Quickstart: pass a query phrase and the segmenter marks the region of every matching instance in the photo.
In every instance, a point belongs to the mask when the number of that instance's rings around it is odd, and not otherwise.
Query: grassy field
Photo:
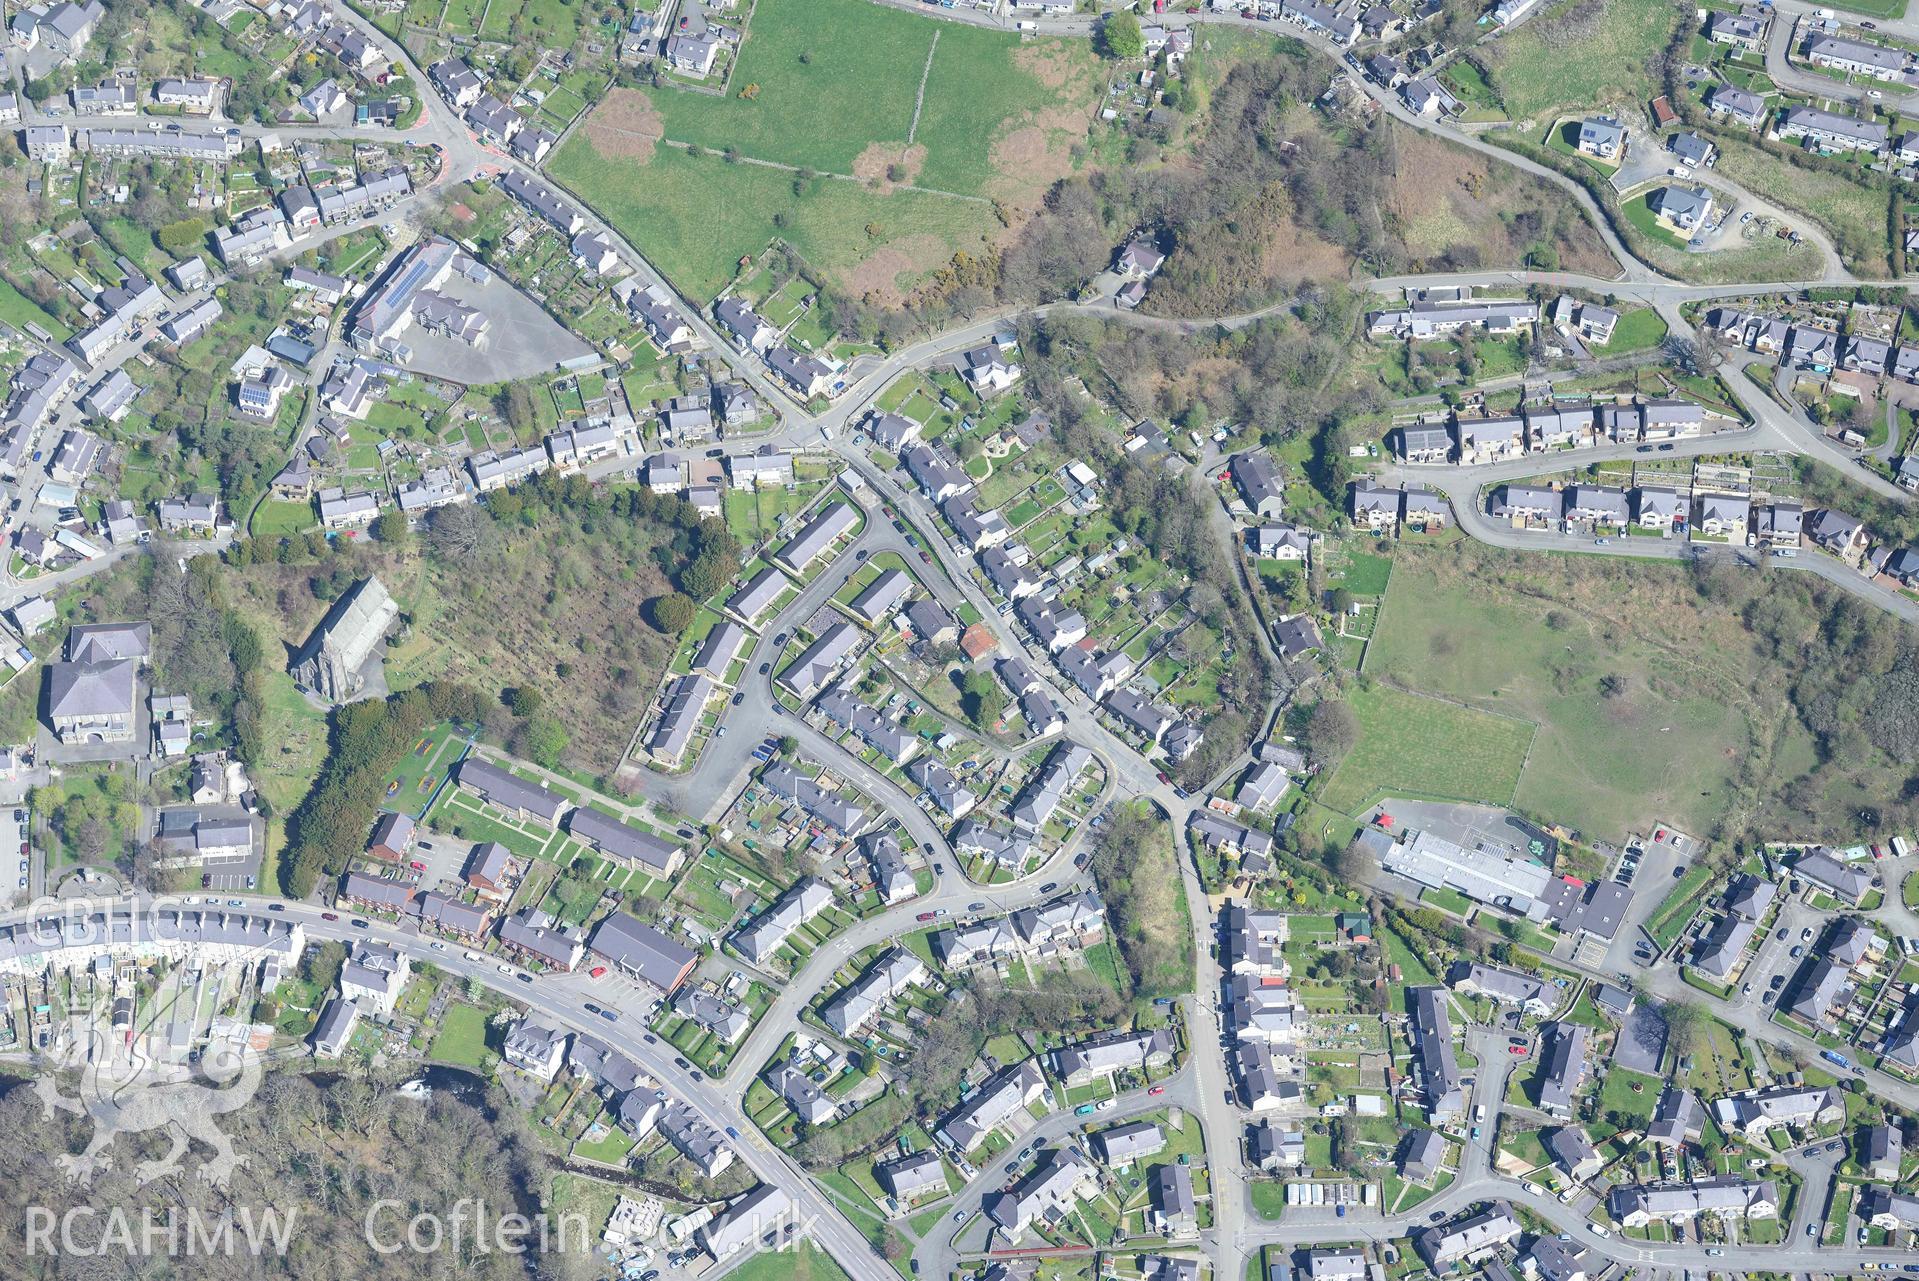
[[[846,1281],[847,1273],[808,1238],[787,1252],[761,1251],[752,1255],[727,1275],[735,1281]]]
[[[267,695],[264,719],[265,738],[275,749],[255,768],[256,784],[278,814],[288,814],[306,794],[326,752],[328,729],[326,715],[300,694],[289,675],[275,670],[266,676]]]
[[[1059,61],[1062,71],[1088,66],[1092,54],[1084,41],[1043,42],[1026,49],[1011,35],[982,28],[932,23],[912,14],[873,6],[863,0],[759,0],[732,79],[734,90],[757,84],[757,96],[720,99],[684,92],[660,93],[653,98],[669,140],[701,143],[719,149],[735,145],[750,156],[829,172],[852,173],[866,147],[875,142],[903,149],[909,140],[926,150],[917,181],[924,186],[975,194],[994,176],[990,147],[1014,123],[1057,106],[1059,71],[1038,75],[1027,69],[1039,61]],[[926,94],[914,129],[915,106],[923,74]]]
[[[706,153],[694,158],[679,149],[659,149],[643,167],[599,154],[587,131],[576,131],[551,162],[549,171],[624,233],[645,238],[649,256],[678,287],[695,297],[713,297],[729,282],[741,257],[760,255],[776,233],[795,247],[810,264],[840,282],[865,281],[870,287],[891,288],[902,275],[914,279],[946,263],[959,248],[981,249],[998,225],[988,203],[898,189],[885,195],[859,183],[818,177],[795,194],[794,175],[782,169],[732,163]],[[911,240],[909,248],[896,248],[894,240]]]
[[[1897,18],[1903,16],[1907,7],[1906,0],[1835,0],[1831,7],[1848,12],[1884,18]]]
[[[1359,742],[1337,768],[1319,795],[1323,804],[1352,815],[1383,794],[1510,804],[1534,729],[1529,724],[1379,684],[1353,691],[1349,700],[1360,726]]]
[[[1402,548],[1374,637],[1367,673],[1539,725],[1516,795],[1521,808],[1612,839],[1634,826],[1662,818],[1705,831],[1719,813],[1719,799],[1751,738],[1746,723],[1750,648],[1734,636],[1723,636],[1695,615],[1696,603],[1677,572],[1634,565],[1634,574],[1570,586],[1564,575],[1592,572],[1588,562],[1482,553],[1515,579],[1549,578],[1536,595],[1433,554]],[[1555,604],[1577,598],[1578,608]]]
[[[1669,328],[1657,312],[1651,308],[1636,308],[1622,312],[1611,339],[1606,345],[1593,347],[1594,354],[1602,358],[1650,349],[1664,340]]]
[[[482,1068],[495,1056],[486,1044],[486,1014],[476,1007],[456,1002],[448,1006],[442,1018],[441,1025],[428,1051],[428,1058],[447,1063]]]
[[[1494,87],[1515,120],[1585,110],[1615,102],[1642,103],[1655,94],[1653,65],[1679,22],[1679,10],[1664,0],[1611,0],[1588,15],[1577,16],[1551,12],[1539,15],[1494,45]]]
[[[1050,183],[1073,169],[1072,147],[1084,141],[1100,85],[1097,65],[1086,41],[1020,41],[1011,34],[948,24],[856,0],[761,0],[725,99],[670,88],[608,95],[554,159],[551,171],[614,222],[640,235],[670,277],[693,293],[715,294],[744,255],[758,255],[776,235],[792,243],[811,263],[859,294],[906,284],[1003,231],[992,202],[1017,210],[1034,208]],[[739,155],[740,163],[724,166],[717,155],[688,157],[686,144]]]
[[[1885,273],[1888,244],[1888,194],[1834,174],[1797,166],[1752,146],[1722,146],[1716,171],[1786,208],[1812,218],[1831,234],[1848,266],[1875,274]]]

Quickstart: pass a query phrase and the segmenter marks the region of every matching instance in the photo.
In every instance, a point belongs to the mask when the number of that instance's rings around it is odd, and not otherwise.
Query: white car
[[[504,964],[499,964],[496,968],[501,975],[511,976],[515,973],[511,966]]]

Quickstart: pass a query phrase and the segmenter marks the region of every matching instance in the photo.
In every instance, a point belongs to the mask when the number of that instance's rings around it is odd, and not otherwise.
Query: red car
[[[1516,1045],[1508,1045],[1509,1053],[1516,1056],[1525,1056],[1528,1052],[1527,1047]]]
[[[411,869],[418,871],[422,871],[426,870],[426,865],[421,861],[415,860],[410,863]]]
[[[1148,1092],[1149,1096],[1157,1096],[1163,1094],[1165,1090],[1164,1085],[1156,1085],[1149,1088]]]
[[[597,966],[592,968],[589,972],[590,977],[597,979],[604,976],[606,972],[606,966]]]
[[[927,922],[935,919],[935,913],[930,911],[918,913],[916,920],[920,922]]]
[[[331,922],[339,920],[339,916],[335,913],[329,912],[323,912],[321,916],[323,920]]]

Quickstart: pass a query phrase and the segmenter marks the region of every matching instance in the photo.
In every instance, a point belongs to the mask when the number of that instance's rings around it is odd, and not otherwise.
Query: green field
[[[1726,177],[1764,195],[1780,206],[1815,220],[1830,234],[1847,265],[1866,274],[1882,274],[1887,270],[1889,192],[1850,181],[1840,174],[1804,168],[1750,145],[1723,145],[1715,169]]]
[[[1020,41],[1009,33],[938,23],[861,0],[760,0],[724,98],[666,87],[609,94],[554,157],[549,170],[615,224],[646,241],[650,255],[686,292],[711,297],[731,278],[741,257],[759,255],[775,237],[785,240],[836,283],[858,294],[906,288],[962,251],[979,252],[1003,230],[993,204],[1032,208],[1052,181],[1073,168],[1072,147],[1084,141],[1098,87],[1096,63],[1086,41]]]
[[[447,1007],[440,1028],[428,1050],[428,1057],[441,1062],[483,1068],[495,1055],[486,1045],[486,1014],[476,1007],[457,1002]]]
[[[842,1268],[809,1239],[786,1251],[758,1251],[726,1275],[734,1281],[847,1281],[847,1275]]]
[[[1668,325],[1653,308],[1636,308],[1622,312],[1611,339],[1606,345],[1593,347],[1594,355],[1604,357],[1631,353],[1653,348],[1664,340],[1668,332]]]
[[[61,342],[72,335],[71,329],[56,319],[4,280],[0,280],[0,320],[22,329],[30,323],[39,326]]]
[[[1573,17],[1570,13],[1543,13],[1492,45],[1495,89],[1515,120],[1589,110],[1622,100],[1641,105],[1656,92],[1654,66],[1680,20],[1679,10],[1665,0],[1609,0],[1586,16]],[[1574,6],[1582,15],[1587,6]]]
[[[896,235],[934,246],[925,256],[897,252],[899,268],[880,284],[889,285],[900,273],[914,278],[945,264],[959,248],[981,248],[998,224],[988,203],[899,190],[883,195],[858,183],[818,177],[795,195],[792,174],[778,169],[731,163],[707,153],[693,158],[680,149],[659,149],[643,167],[599,155],[587,131],[577,130],[551,161],[549,171],[625,234],[643,237],[650,257],[679,288],[695,297],[714,297],[732,277],[739,258],[761,254],[776,234],[791,244],[816,268],[843,282],[855,278],[856,269],[888,248]],[[869,224],[881,234],[868,235]]]
[[[859,156],[871,142],[902,148],[911,140],[927,152],[916,181],[922,186],[978,195],[994,176],[991,145],[1013,127],[1060,103],[1063,94],[1028,68],[1055,63],[1070,73],[1090,66],[1087,42],[1059,40],[1022,45],[1014,35],[982,28],[937,23],[860,0],[758,0],[731,84],[735,96],[720,100],[688,92],[662,92],[653,96],[668,139],[722,149],[735,145],[749,156],[827,172],[853,173]],[[923,74],[926,88],[916,131],[913,117]],[[747,84],[760,86],[751,100],[737,94]]]
[[[1440,556],[1401,550],[1372,641],[1367,674],[1538,724],[1515,797],[1522,809],[1610,838],[1661,818],[1704,831],[1719,813],[1717,803],[1749,738],[1742,707],[1749,677],[1742,648],[1685,632],[1689,620],[1678,606],[1686,589],[1675,572],[1646,577],[1649,566],[1635,566],[1637,583],[1619,583],[1620,600],[1604,594],[1586,613],[1513,589],[1467,569],[1464,576]],[[1361,790],[1344,765],[1336,778],[1342,796]],[[1527,567],[1562,568],[1563,561],[1528,558]],[[1517,558],[1498,556],[1502,569]]]
[[[1343,813],[1354,814],[1383,795],[1469,800],[1499,805],[1510,805],[1534,730],[1529,724],[1376,683],[1353,691],[1348,699],[1361,727],[1359,741],[1320,791],[1320,802]]]
[[[1834,0],[1830,7],[1849,12],[1884,18],[1897,18],[1903,16],[1906,10],[1906,0]]]
[[[318,524],[311,503],[284,500],[268,499],[255,511],[250,531],[254,537],[275,538],[301,533]]]

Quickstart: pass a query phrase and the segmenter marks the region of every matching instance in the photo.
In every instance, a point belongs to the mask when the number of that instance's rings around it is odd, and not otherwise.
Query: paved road
[[[728,1082],[693,1082],[641,1038],[634,1018],[611,1024],[585,1015],[578,980],[541,980],[508,993],[547,1018],[609,1040],[720,1124],[744,1120],[738,1109],[747,1079],[802,1005],[851,952],[915,927],[918,912],[943,908],[957,914],[968,901],[989,900],[998,911],[1036,900],[1038,883],[1064,874],[1071,844],[1039,871],[1012,886],[983,891],[951,873],[929,895],[862,923],[817,953],[783,990],[772,1016],[762,1021]],[[1259,1243],[1325,1240],[1328,1228],[1319,1224],[1262,1225],[1252,1216],[1237,1158],[1238,1115],[1229,1101],[1217,1012],[1218,969],[1210,954],[1211,914],[1189,859],[1180,859],[1199,960],[1196,995],[1184,1003],[1194,1054],[1167,1093],[1199,1115],[1207,1132],[1217,1220],[1207,1240],[1219,1277],[1243,1276],[1245,1254]],[[796,412],[770,440],[798,442],[826,429],[837,437],[832,447],[918,530],[947,580],[936,587],[951,604],[963,600],[980,609],[1005,654],[1022,654],[1042,673],[1052,671],[1046,655],[1031,651],[974,578],[970,559],[946,545],[931,507],[850,448],[844,430],[894,376],[941,362],[988,337],[1009,318],[1003,314],[977,320],[871,363],[836,407],[815,419]],[[792,733],[814,754],[854,777],[934,851],[945,848],[936,826],[898,788],[792,717],[773,713],[769,677],[778,673],[770,625],[749,654],[746,703],[727,712],[728,737],[710,744],[695,772],[677,777],[648,775],[641,791],[678,811],[711,813],[743,772],[753,745],[770,733]],[[1558,185],[1585,209],[1623,269],[1618,280],[1559,273],[1482,272],[1371,281],[1369,287],[1384,293],[1412,285],[1463,283],[1493,288],[1532,285],[1580,287],[1662,307],[1669,315],[1683,301],[1792,292],[1823,281],[1701,288],[1664,280],[1627,253],[1582,188],[1543,166],[1405,112],[1396,99],[1366,84],[1364,90],[1407,126],[1434,133]],[[891,1277],[859,1236],[790,1160],[755,1138],[744,1145],[744,1157],[759,1176],[786,1185],[819,1221],[816,1232],[833,1255],[857,1277]],[[1101,726],[1085,698],[1064,690],[1070,736],[1096,750],[1108,768],[1111,788],[1152,798],[1182,833],[1193,806],[1159,782],[1155,769]],[[1788,449],[1845,465],[1845,456],[1734,370],[1727,381],[1757,422],[1737,437],[1715,437],[1711,447]],[[1497,529],[1477,513],[1476,495],[1485,485],[1537,471],[1537,458],[1481,469],[1451,469],[1418,477],[1451,495],[1469,532],[1488,541],[1537,549],[1534,537]],[[445,176],[454,179],[525,166],[476,142],[444,105],[436,102],[406,139],[440,144],[446,156]],[[1569,1209],[1535,1200],[1533,1208],[1611,1257],[1675,1267],[1708,1266],[1703,1250],[1598,1240]],[[1461,1177],[1446,1193],[1422,1206],[1417,1219],[1488,1196],[1516,1194],[1511,1182],[1491,1175],[1489,1135],[1464,1146]],[[1188,330],[1241,327],[1291,306],[1291,300],[1234,316],[1174,320],[1064,303],[1041,309],[1042,314],[1078,310],[1135,325]],[[1793,1247],[1729,1252],[1709,1266],[1775,1271],[1830,1266],[1813,1251]],[[790,403],[757,364],[726,347],[694,304],[682,306],[707,346],[775,403]],[[401,932],[380,927],[370,932],[456,973],[499,987],[501,979],[489,964],[474,965]],[[1341,1237],[1397,1235],[1413,1223],[1413,1215],[1342,1220]],[[841,581],[837,570],[811,585],[782,616],[781,629],[817,606]],[[1497,1053],[1483,1067],[1479,1098],[1497,1113],[1507,1062]],[[404,51],[351,12],[345,14],[424,87],[428,80]],[[887,521],[873,518],[857,546],[911,552]],[[643,280],[661,280],[639,249],[597,218],[590,219],[638,265]],[[317,938],[358,936],[345,926],[320,921],[315,909],[291,904]],[[284,136],[383,138],[389,131],[273,129]],[[1085,35],[1090,18],[1038,19],[1042,33]],[[973,11],[940,11],[944,19],[1004,27],[1010,17]],[[1764,1024],[1762,1006],[1728,1011],[1776,1040],[1791,1037]],[[924,1262],[949,1261],[957,1256],[936,1232],[922,1248]],[[1165,1100],[1129,1097],[1105,1120],[1164,1105]],[[1068,1113],[1042,1122],[1041,1133],[1060,1138],[1077,1123]],[[1662,970],[1651,975],[1653,991],[1677,996],[1676,977]],[[1615,554],[1678,555],[1680,548],[1623,546]],[[1912,1087],[1875,1077],[1889,1097],[1913,1100]],[[1821,558],[1804,557],[1793,568],[1835,575]],[[981,1176],[959,1202],[976,1206],[990,1176]],[[1231,523],[1222,511],[1208,514],[1217,532],[1230,536]],[[87,567],[34,585],[70,582],[91,570]],[[1243,24],[1236,16],[1206,14],[1191,20]],[[1886,608],[1911,610],[1910,603],[1884,592]],[[1581,453],[1579,464],[1632,451]],[[1706,442],[1682,442],[1687,453],[1706,452]],[[776,664],[766,677],[757,673],[760,662]],[[1788,14],[1807,7],[1781,0]],[[1190,21],[1183,15],[1167,16],[1173,26]],[[1334,57],[1315,37],[1301,36]],[[265,131],[242,125],[248,137]]]
[[[317,905],[282,901],[273,910],[303,925],[311,942],[373,940],[404,950],[416,964],[429,963],[460,979],[496,989],[549,1024],[596,1037],[628,1056],[675,1097],[686,1100],[717,1130],[733,1125],[752,1140],[733,1144],[742,1162],[761,1180],[787,1189],[816,1240],[859,1281],[880,1281],[896,1275],[788,1155],[762,1141],[739,1108],[741,1092],[713,1081],[696,1081],[672,1063],[673,1047],[648,1041],[640,1017],[626,1010],[613,1022],[585,1011],[586,997],[577,981],[540,978],[527,985],[499,973],[493,958],[478,963],[466,960],[461,947],[424,940],[417,931],[370,921],[366,929],[356,929],[345,919],[326,921]],[[610,986],[594,1003],[609,1004]]]
[[[1772,19],[1765,50],[1766,75],[1782,88],[1814,98],[1854,104],[1869,100],[1876,106],[1908,113],[1919,107],[1919,96],[1903,92],[1893,84],[1856,77],[1848,84],[1800,67],[1789,60],[1797,18],[1810,11],[1812,6],[1782,5]],[[1876,24],[1884,31],[1903,24],[1898,20],[1878,19]],[[1850,14],[1843,16],[1847,22],[1857,22],[1857,18]]]

